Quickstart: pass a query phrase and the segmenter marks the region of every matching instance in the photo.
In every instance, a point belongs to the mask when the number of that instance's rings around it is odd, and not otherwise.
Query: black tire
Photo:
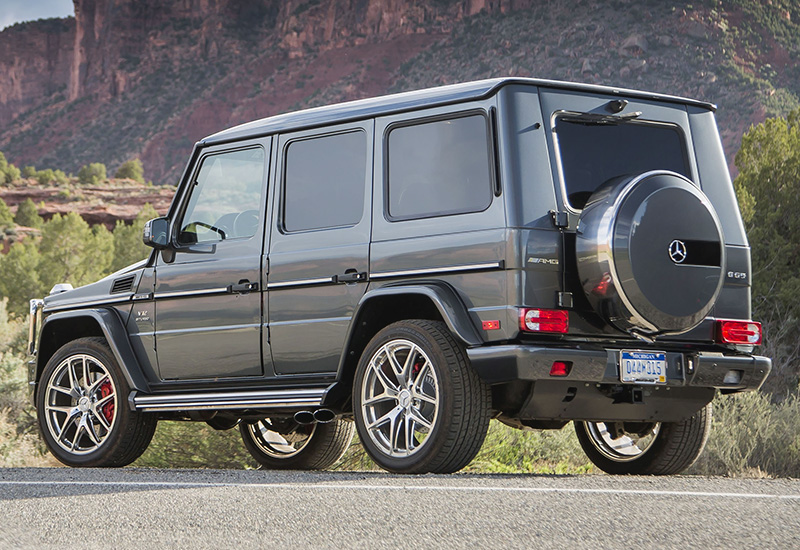
[[[276,420],[266,418],[254,423],[241,423],[239,427],[244,444],[252,456],[266,469],[316,470],[329,468],[341,458],[349,446],[355,431],[352,421],[337,419],[329,423],[299,424],[290,419]]]
[[[104,338],[79,338],[62,346],[49,360],[38,383],[36,404],[39,427],[44,441],[50,451],[60,462],[73,467],[120,467],[132,463],[146,450],[156,429],[157,417],[152,414],[131,411],[128,405],[129,386],[112,352]]]
[[[395,473],[450,473],[460,470],[474,458],[483,443],[488,429],[491,399],[490,389],[471,368],[464,349],[442,322],[423,320],[408,320],[391,324],[375,335],[362,354],[354,379],[353,404],[356,425],[361,443],[367,452],[380,467]],[[401,370],[389,366],[393,358]],[[382,387],[383,393],[375,393]]]
[[[712,405],[709,403],[689,418],[680,422],[648,423],[614,422],[575,422],[575,430],[580,443],[588,458],[599,468],[609,474],[634,475],[666,475],[679,474],[692,465],[702,452],[708,438],[712,416]],[[638,440],[643,442],[641,446],[632,446]]]

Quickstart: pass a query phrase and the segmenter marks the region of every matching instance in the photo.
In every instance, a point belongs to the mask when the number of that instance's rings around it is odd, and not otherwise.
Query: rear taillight
[[[761,323],[750,321],[718,320],[716,324],[716,341],[719,343],[757,345],[761,343],[762,337]]]
[[[569,320],[568,311],[564,310],[535,309],[531,308],[522,308],[520,311],[520,329],[526,332],[549,333],[567,333],[569,328]]]

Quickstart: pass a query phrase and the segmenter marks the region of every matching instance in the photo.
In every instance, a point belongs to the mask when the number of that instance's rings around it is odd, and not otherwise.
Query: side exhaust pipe
[[[336,419],[336,415],[333,410],[327,409],[318,409],[313,413],[313,417],[317,422],[322,423],[327,423],[331,422]]]
[[[329,409],[318,409],[314,411],[299,411],[294,415],[294,419],[297,423],[306,425],[318,422],[319,423],[329,423],[336,419],[336,413]]]
[[[315,422],[314,414],[310,411],[300,411],[294,414],[294,418],[297,423],[303,425],[307,424],[311,424]]]

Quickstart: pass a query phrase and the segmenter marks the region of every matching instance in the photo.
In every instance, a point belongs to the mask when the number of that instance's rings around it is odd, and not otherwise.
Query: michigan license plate
[[[622,383],[665,384],[666,382],[667,368],[666,353],[662,352],[650,352],[629,350],[627,351],[621,351],[620,364],[620,378]]]

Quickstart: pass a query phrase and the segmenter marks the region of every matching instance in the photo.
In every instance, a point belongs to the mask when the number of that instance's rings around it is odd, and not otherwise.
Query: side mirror
[[[142,239],[144,244],[157,250],[163,250],[169,247],[169,220],[166,218],[154,218],[145,223]]]

